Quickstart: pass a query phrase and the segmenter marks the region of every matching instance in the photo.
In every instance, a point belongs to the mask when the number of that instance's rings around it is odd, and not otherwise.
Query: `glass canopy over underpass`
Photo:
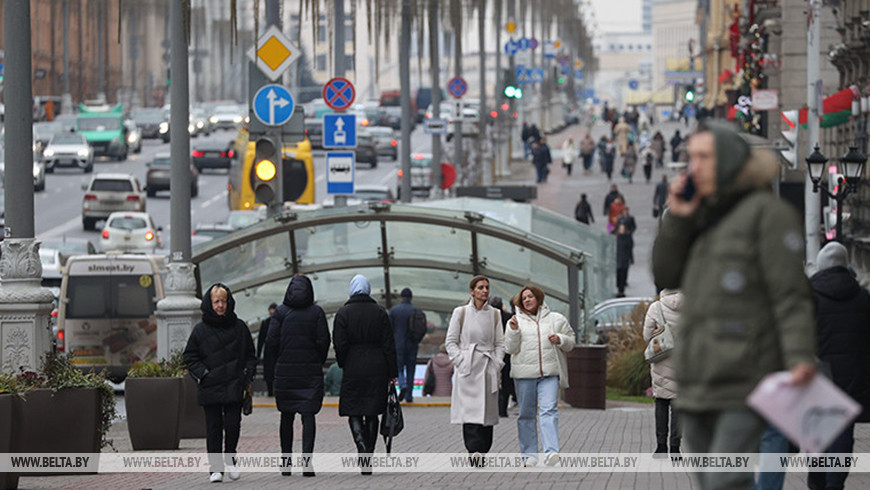
[[[582,339],[584,330],[579,323],[584,309],[612,296],[615,276],[615,240],[610,235],[578,223],[569,218],[532,205],[480,199],[465,198],[426,202],[424,206],[374,203],[352,207],[291,211],[195,247],[193,259],[202,293],[214,282],[225,282],[234,292],[237,314],[256,328],[272,301],[280,304],[290,277],[300,272],[311,277],[317,302],[330,317],[347,301],[349,281],[356,274],[364,274],[372,285],[372,297],[387,309],[400,302],[399,292],[407,286],[413,290],[413,303],[425,311],[431,328],[419,351],[421,356],[433,355],[444,338],[452,309],[469,301],[468,283],[476,273],[490,277],[491,295],[503,297],[505,304],[528,282],[541,286],[551,309],[564,314]]]

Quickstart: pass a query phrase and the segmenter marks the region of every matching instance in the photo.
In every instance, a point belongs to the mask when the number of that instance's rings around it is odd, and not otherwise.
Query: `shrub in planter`
[[[642,302],[629,314],[622,318],[620,328],[608,332],[607,339],[608,354],[607,361],[607,385],[624,391],[626,395],[642,396],[651,384],[649,365],[645,361],[643,352],[647,344],[643,339],[643,325],[648,304]]]
[[[159,450],[178,449],[180,440],[180,423],[183,405],[183,376],[187,374],[183,362],[179,363],[180,352],[168,361],[164,359],[158,362],[138,362],[131,367],[127,374],[125,393],[126,400],[128,429],[134,450]]]

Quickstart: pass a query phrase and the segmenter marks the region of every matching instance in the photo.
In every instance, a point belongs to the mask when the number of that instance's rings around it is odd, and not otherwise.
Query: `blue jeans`
[[[412,394],[416,364],[418,349],[416,345],[413,348],[397,349],[398,379],[398,384],[400,389],[407,388],[405,400],[409,402],[413,400]]]
[[[547,376],[533,379],[514,379],[517,397],[520,410],[519,417],[517,422],[520,451],[526,458],[537,461],[538,447],[537,423],[536,416],[540,416],[541,436],[544,453],[559,452],[558,431],[558,400],[559,376]]]
[[[760,452],[761,464],[763,469],[768,458],[766,454],[789,453],[789,443],[785,436],[778,431],[774,425],[769,425],[762,436],[759,452]],[[785,472],[767,472],[761,471],[758,473],[757,490],[781,490],[784,484]],[[773,465],[778,465],[777,460],[768,462]]]

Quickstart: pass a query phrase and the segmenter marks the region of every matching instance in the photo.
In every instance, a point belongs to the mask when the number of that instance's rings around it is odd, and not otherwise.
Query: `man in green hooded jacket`
[[[684,439],[692,453],[757,453],[765,422],[746,405],[746,398],[766,373],[789,369],[794,383],[807,383],[815,373],[814,309],[811,290],[803,269],[804,243],[799,218],[795,210],[771,192],[770,184],[777,174],[777,162],[770,152],[753,151],[738,133],[724,123],[708,122],[689,140],[689,173],[674,180],[669,190],[668,203],[653,249],[653,270],[657,288],[683,289],[685,296],[680,324],[681,334],[674,353],[678,390],[676,405],[682,411]],[[710,473],[697,474],[702,488],[752,488],[752,473]],[[693,196],[684,195],[689,178],[696,189]]]

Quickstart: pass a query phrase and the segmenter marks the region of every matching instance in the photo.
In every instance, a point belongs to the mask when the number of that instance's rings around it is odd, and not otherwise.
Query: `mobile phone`
[[[688,174],[686,180],[685,184],[681,193],[679,196],[681,200],[686,201],[691,201],[696,193],[696,188],[692,174]]]

